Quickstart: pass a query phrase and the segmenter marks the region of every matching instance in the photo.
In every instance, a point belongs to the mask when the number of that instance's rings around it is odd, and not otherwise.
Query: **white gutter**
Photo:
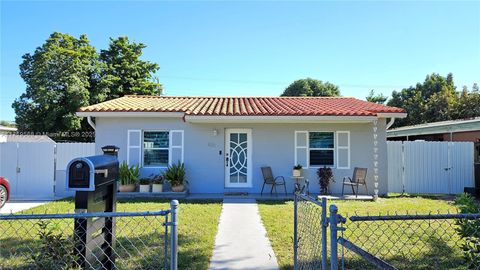
[[[387,123],[386,128],[387,130],[393,125],[395,121],[395,117],[390,118],[390,121]]]
[[[94,130],[96,130],[96,126],[94,122],[93,123],[92,118],[91,116],[87,116],[87,121],[89,124],[93,129]]]
[[[403,118],[407,117],[407,113],[377,113],[377,116],[380,118]]]

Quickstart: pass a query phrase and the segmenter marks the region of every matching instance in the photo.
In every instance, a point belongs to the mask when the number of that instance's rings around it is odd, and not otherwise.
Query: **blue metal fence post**
[[[327,268],[327,228],[328,224],[327,215],[327,201],[326,197],[321,197],[322,213],[321,219],[322,233],[322,269],[326,270]]]
[[[294,270],[297,270],[298,268],[297,262],[298,256],[298,250],[297,252],[298,246],[298,238],[297,225],[298,219],[297,214],[297,207],[298,201],[297,194],[295,191],[294,196],[294,239],[293,243],[294,247]]]
[[[338,220],[337,219],[338,209],[336,205],[332,204],[331,206],[330,204],[330,239],[331,251],[330,249],[331,255],[331,270],[338,270],[338,259],[337,240],[338,240],[337,233],[337,228],[338,230],[337,224]]]
[[[171,208],[171,223],[170,221],[171,227],[171,248],[170,269],[173,270],[177,270],[178,264],[177,265],[178,257],[177,259],[178,253],[178,226],[177,228],[178,222],[178,213],[177,211],[179,203],[178,200],[172,200],[170,204]]]

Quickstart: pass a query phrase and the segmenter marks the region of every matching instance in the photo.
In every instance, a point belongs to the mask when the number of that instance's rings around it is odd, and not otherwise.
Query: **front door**
[[[225,133],[225,187],[251,187],[251,170],[252,166],[251,155],[252,150],[251,135],[251,129],[227,129]]]

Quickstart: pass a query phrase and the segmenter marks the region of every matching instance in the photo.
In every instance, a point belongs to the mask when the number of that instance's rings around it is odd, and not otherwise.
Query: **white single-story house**
[[[95,130],[96,153],[100,154],[102,145],[115,145],[120,147],[119,159],[130,164],[140,164],[143,176],[158,173],[169,165],[181,161],[185,163],[190,193],[214,193],[239,192],[260,193],[263,183],[261,167],[270,165],[274,174],[285,176],[288,192],[293,192],[295,182],[291,178],[293,165],[300,163],[303,167],[303,176],[310,180],[310,192],[320,192],[316,170],[326,165],[332,168],[336,179],[329,189],[334,193],[341,192],[343,176],[351,176],[355,166],[368,168],[369,193],[385,194],[387,190],[387,168],[386,129],[397,118],[407,116],[403,109],[376,104],[348,97],[184,97],[154,96],[126,96],[79,109],[76,115],[86,117]]]

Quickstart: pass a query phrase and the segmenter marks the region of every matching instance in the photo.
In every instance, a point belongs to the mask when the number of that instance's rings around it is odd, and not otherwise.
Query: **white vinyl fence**
[[[473,168],[474,148],[472,142],[437,142],[415,141],[400,142],[394,141],[387,141],[388,167],[388,188],[389,192],[394,192],[442,194],[455,194],[462,193],[465,187],[474,187],[474,173]]]
[[[56,146],[55,178],[56,179],[55,190],[55,197],[64,197],[73,196],[75,192],[67,192],[65,178],[66,180],[66,167],[70,161],[74,158],[78,157],[82,157],[95,155],[95,143],[57,143]]]
[[[6,142],[0,144],[0,176],[6,177],[9,181],[11,186],[11,199],[16,200],[48,200],[60,197],[64,197],[73,195],[65,192],[65,167],[70,160],[76,157],[94,155],[95,153],[95,143],[65,143],[43,142]]]

